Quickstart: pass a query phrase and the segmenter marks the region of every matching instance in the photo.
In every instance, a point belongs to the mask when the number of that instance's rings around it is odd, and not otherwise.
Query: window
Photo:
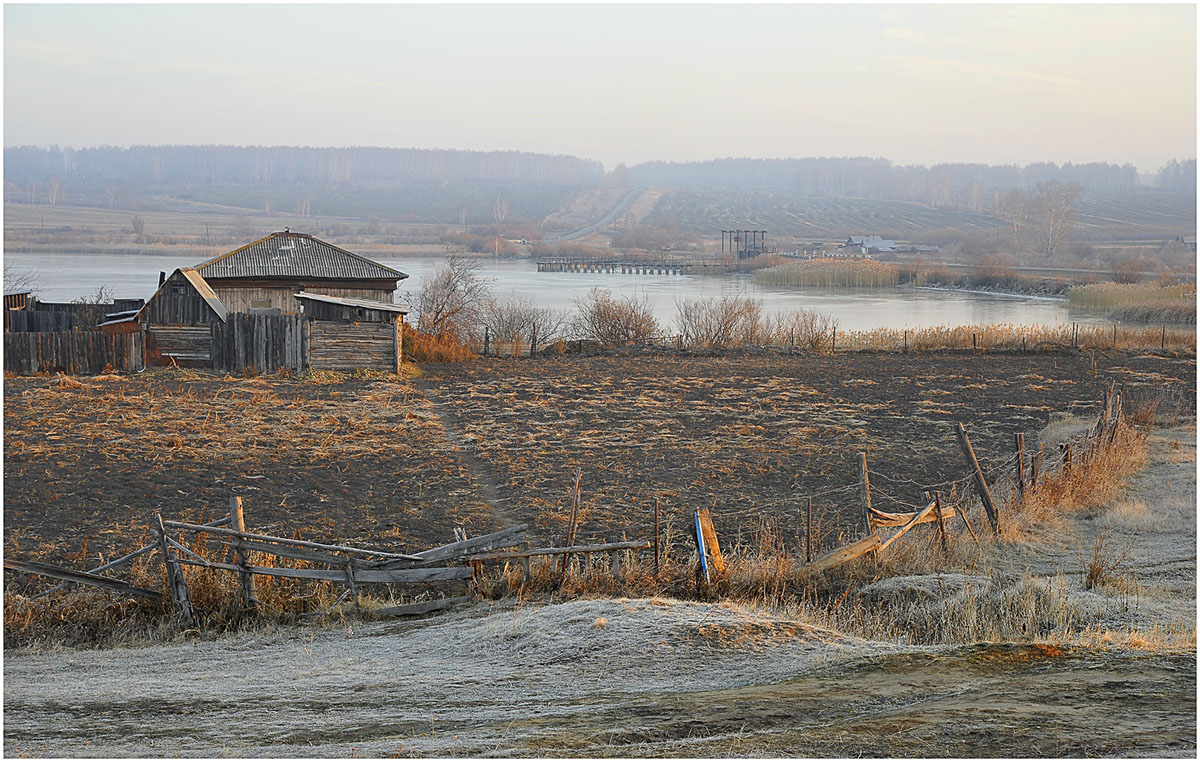
[[[270,301],[266,299],[251,299],[250,306],[252,309],[267,308],[271,307]]]
[[[182,296],[186,295],[187,291],[185,284],[180,284],[176,283],[171,285],[170,294],[173,296]]]

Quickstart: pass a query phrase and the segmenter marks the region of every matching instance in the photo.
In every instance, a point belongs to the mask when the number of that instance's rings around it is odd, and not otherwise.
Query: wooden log
[[[194,614],[188,593],[184,576],[177,560],[171,552],[167,542],[166,533],[161,515],[156,513],[154,517],[154,529],[157,534],[161,553],[166,572],[169,588],[177,615],[180,621],[184,626],[189,627],[194,623]]]
[[[959,444],[971,469],[974,480],[993,530],[994,534],[998,534],[998,513],[987,483],[970,442],[969,437],[963,424],[960,421],[957,425],[957,435]]]
[[[978,546],[979,540],[968,520],[965,510],[960,509],[962,508],[954,507],[961,518],[965,527],[971,536],[975,541]]]
[[[398,605],[376,609],[370,612],[373,617],[395,617],[416,616],[437,611],[441,611],[472,600],[472,596],[460,596],[451,598],[443,598],[419,603]]]
[[[626,541],[610,543],[564,547],[545,547],[519,551],[511,551],[479,554],[466,557],[466,561],[496,561],[537,556],[566,556],[570,554],[577,554],[599,552],[611,550],[643,550],[652,547],[652,542],[647,541]]]
[[[354,582],[359,584],[372,583],[406,583],[450,580],[470,578],[472,574],[471,567],[438,567],[390,570],[374,569],[354,569]],[[344,570],[324,569],[297,569],[281,567],[269,567],[247,566],[248,573],[266,576],[330,581],[346,583],[347,575]],[[178,563],[219,569],[235,572],[241,572],[243,567],[219,562],[203,563],[187,559],[179,559]]]
[[[1014,444],[1016,452],[1016,483],[1018,491],[1018,495],[1023,499],[1026,493],[1025,470],[1025,442],[1023,433],[1016,433],[1014,437]]]
[[[895,513],[885,512],[872,508],[873,523],[875,527],[895,527],[902,526],[912,520],[920,511],[915,512]],[[952,518],[956,515],[952,508],[943,508],[942,518]],[[930,514],[919,523],[934,522],[938,519],[936,515]],[[932,499],[927,505],[932,505]]]
[[[345,557],[306,549],[296,548],[274,544],[243,540],[239,546],[246,551],[255,551],[270,554],[278,557],[326,564],[337,567],[345,566]],[[377,568],[373,562],[354,559],[353,564],[358,568]],[[235,541],[231,540],[227,544],[233,545]]]
[[[113,579],[88,572],[82,572],[38,562],[17,560],[5,557],[3,561],[4,568],[16,571],[63,580],[69,582],[104,588],[118,592],[161,601],[164,597],[162,593],[144,588],[134,586],[122,581]],[[151,549],[158,549],[157,543]]]
[[[882,543],[878,534],[874,533],[854,542],[836,549],[812,562],[801,567],[798,571],[802,574],[812,574],[821,573],[846,563],[864,554],[878,550]]]
[[[877,552],[881,553],[896,540],[922,521],[926,517],[930,515],[936,506],[936,502],[932,502],[923,509],[923,510],[916,514],[912,520],[904,525],[886,541],[882,543]]]
[[[237,535],[249,539],[313,548],[341,553],[347,552],[361,555],[421,561],[419,556],[320,543],[247,532],[238,533],[230,529],[211,526],[199,525],[183,522],[164,520],[165,526],[173,528],[231,536]]]

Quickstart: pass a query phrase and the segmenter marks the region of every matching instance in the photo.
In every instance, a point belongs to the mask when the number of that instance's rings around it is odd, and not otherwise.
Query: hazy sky
[[[202,143],[504,149],[579,155],[614,165],[662,158],[681,161],[733,156],[882,156],[899,163],[1075,161],[1129,161],[1150,172],[1168,159],[1196,156],[1196,11],[1194,5],[853,5],[355,5],[7,5],[4,9],[4,144],[114,145]]]

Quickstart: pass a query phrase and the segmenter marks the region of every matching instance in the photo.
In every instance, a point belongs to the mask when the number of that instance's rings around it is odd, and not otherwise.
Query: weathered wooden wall
[[[4,337],[4,368],[6,372],[22,375],[30,375],[42,372],[62,372],[70,374],[97,374],[110,367],[115,370],[141,370],[145,363],[145,342],[143,333],[105,336],[98,332],[74,331],[38,332],[6,333]]]
[[[210,282],[218,297],[230,312],[247,312],[252,308],[264,307],[280,309],[284,314],[295,314],[299,312],[300,306],[294,295],[302,290],[306,292],[333,296],[364,299],[392,303],[394,291],[385,289],[324,286],[312,283],[231,287],[218,281]]]
[[[394,322],[380,323],[374,322],[350,323],[311,321],[310,366],[314,369],[338,370],[342,371],[362,368],[384,370],[394,370],[396,366],[395,350],[396,326]]]
[[[211,325],[211,365],[215,369],[237,374],[252,366],[261,372],[272,372],[282,368],[288,368],[297,373],[308,369],[309,342],[308,321],[293,315],[254,315],[243,313],[230,313],[224,323],[216,322]]]
[[[141,312],[140,319],[151,324],[192,325],[206,324],[217,317],[213,309],[181,272],[177,270],[165,281],[164,285],[151,299]],[[182,293],[178,294],[172,293],[175,288],[182,288]]]

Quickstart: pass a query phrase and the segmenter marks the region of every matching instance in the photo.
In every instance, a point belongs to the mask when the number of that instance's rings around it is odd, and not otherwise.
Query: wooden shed
[[[229,311],[204,279],[194,268],[184,267],[178,269],[162,283],[150,300],[136,314],[132,320],[144,326],[146,331],[146,360],[148,364],[170,364],[173,360],[176,364],[198,367],[211,366],[211,323],[215,321],[225,322]]]
[[[312,369],[349,370],[363,368],[399,371],[402,363],[402,325],[409,308],[405,305],[311,293],[296,293],[295,298],[301,305],[302,315],[309,323],[309,340],[308,351],[309,365]]]
[[[299,314],[300,306],[294,295],[298,292],[367,300],[385,304],[392,302],[397,284],[408,275],[304,233],[295,233],[285,229],[198,265],[196,269],[211,286],[217,296],[230,312],[248,312],[278,310],[283,314]]]

